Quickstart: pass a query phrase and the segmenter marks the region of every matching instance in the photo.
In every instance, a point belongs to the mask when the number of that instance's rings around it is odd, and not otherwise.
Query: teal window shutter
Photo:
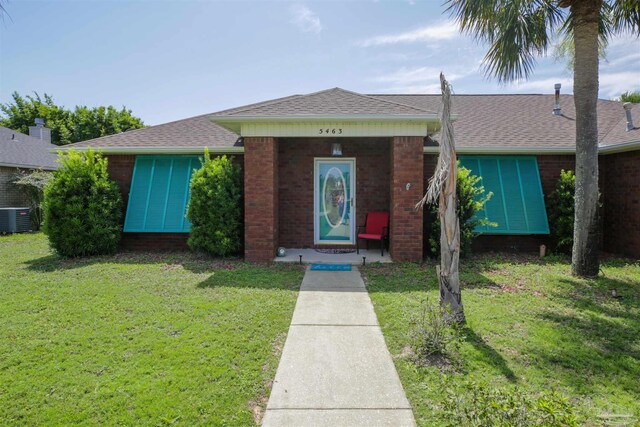
[[[189,196],[189,186],[192,173],[200,164],[197,156],[136,156],[124,227],[124,232],[189,232],[191,225],[185,217]]]
[[[478,213],[479,216],[497,224],[497,227],[483,226],[478,226],[475,231],[490,234],[549,234],[549,227],[536,156],[460,156],[459,160],[461,165],[471,170],[473,174],[481,177],[481,182],[486,192],[492,192],[493,196],[486,204],[483,211]]]

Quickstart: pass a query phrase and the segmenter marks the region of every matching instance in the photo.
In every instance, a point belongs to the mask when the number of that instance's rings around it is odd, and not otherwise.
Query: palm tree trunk
[[[572,275],[584,277],[595,277],[599,272],[598,249],[599,244],[598,219],[598,201],[599,197],[598,176],[598,131],[597,126],[598,68],[598,19],[603,0],[578,0],[572,2],[571,11],[574,22],[575,64],[574,73],[574,98],[576,113],[576,181],[574,235],[572,258]]]

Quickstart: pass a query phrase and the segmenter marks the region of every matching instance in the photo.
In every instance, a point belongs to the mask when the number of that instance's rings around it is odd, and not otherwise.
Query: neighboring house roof
[[[214,152],[239,152],[243,150],[237,134],[211,121],[211,117],[237,119],[245,117],[250,118],[289,117],[296,118],[330,116],[387,116],[391,117],[434,116],[440,108],[441,95],[406,95],[380,94],[364,95],[336,88],[305,95],[294,95],[204,115],[73,144],[66,147],[81,148],[90,146],[112,152],[198,152],[205,146]],[[575,109],[572,95],[561,95],[562,116],[553,115],[554,95],[514,95],[453,95],[452,113],[457,116],[454,127],[457,147],[461,149],[493,152],[527,150],[534,152],[572,152],[575,148]],[[616,101],[598,100],[598,120],[599,142],[603,148],[640,143],[640,128],[626,132],[626,121],[622,103]],[[640,125],[640,108],[634,106],[633,113]]]
[[[57,155],[53,151],[59,147],[39,139],[24,134],[5,127],[0,126],[0,166],[18,167],[20,168],[53,170],[57,169],[58,165],[56,161]]]

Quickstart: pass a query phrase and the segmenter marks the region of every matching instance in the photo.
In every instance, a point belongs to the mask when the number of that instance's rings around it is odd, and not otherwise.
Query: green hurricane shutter
[[[189,232],[191,224],[185,217],[187,204],[189,199],[189,187],[190,179],[194,169],[199,166],[199,159],[194,156],[137,156],[134,169],[124,227],[124,232]]]
[[[483,226],[478,226],[475,231],[490,234],[548,234],[549,230],[547,216],[536,157],[532,156],[460,156],[460,164],[469,169],[476,175],[481,177],[485,191],[494,193],[491,200],[487,202],[483,211],[477,214],[497,224],[497,227]]]

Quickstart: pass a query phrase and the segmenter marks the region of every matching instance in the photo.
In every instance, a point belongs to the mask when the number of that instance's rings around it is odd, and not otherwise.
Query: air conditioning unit
[[[0,208],[0,233],[8,233],[27,232],[31,230],[30,212],[30,208]]]

